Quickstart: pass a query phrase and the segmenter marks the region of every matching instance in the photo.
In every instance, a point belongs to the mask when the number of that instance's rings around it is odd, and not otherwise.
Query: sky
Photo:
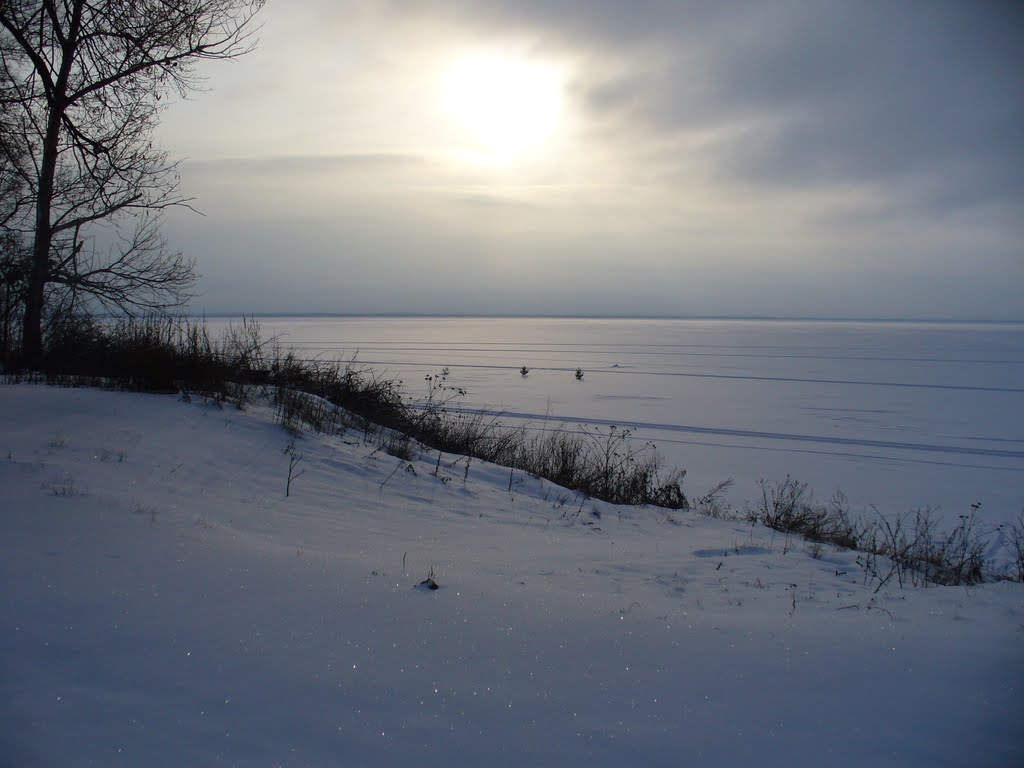
[[[181,187],[204,215],[174,211],[165,227],[172,246],[195,258],[201,276],[193,310],[210,313],[389,313],[1000,319],[1024,319],[1024,3],[991,1],[907,3],[869,0],[739,0],[730,3],[659,0],[431,0],[271,0],[261,15],[260,47],[240,60],[203,65],[204,91],[166,108],[157,140],[181,163]]]

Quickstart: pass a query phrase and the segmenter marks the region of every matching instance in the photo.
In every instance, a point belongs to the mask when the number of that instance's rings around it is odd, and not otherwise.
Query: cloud
[[[430,12],[486,29],[492,35],[525,35],[541,46],[570,46],[589,53],[577,84],[580,103],[597,125],[606,127],[605,139],[660,145],[665,151],[648,155],[657,165],[691,167],[694,161],[679,149],[681,136],[717,134],[717,141],[702,144],[703,159],[721,179],[768,187],[799,187],[838,184],[867,184],[941,213],[950,208],[1009,204],[1024,200],[1024,102],[1020,96],[1020,73],[1024,71],[1024,5],[1011,3],[788,2],[758,3],[576,1],[553,3],[536,0],[483,4],[454,0],[429,4]]]
[[[264,175],[278,175],[349,172],[354,170],[367,171],[385,171],[419,167],[427,162],[426,158],[410,154],[384,153],[365,153],[361,154],[321,155],[264,155],[253,157],[242,157],[220,158],[186,162],[190,170],[202,174],[229,174],[239,176]]]

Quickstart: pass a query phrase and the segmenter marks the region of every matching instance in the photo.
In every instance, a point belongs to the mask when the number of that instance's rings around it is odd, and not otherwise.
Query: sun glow
[[[462,57],[451,66],[444,83],[444,110],[462,134],[461,139],[473,153],[495,162],[507,163],[550,139],[558,127],[563,107],[563,77],[557,68],[520,57],[492,54],[475,54]]]

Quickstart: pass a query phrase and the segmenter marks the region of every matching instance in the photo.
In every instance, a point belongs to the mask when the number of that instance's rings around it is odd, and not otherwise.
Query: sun
[[[463,55],[450,66],[443,87],[443,99],[445,111],[471,152],[496,162],[506,163],[550,140],[558,127],[563,107],[563,77],[556,67],[518,56],[482,53]]]

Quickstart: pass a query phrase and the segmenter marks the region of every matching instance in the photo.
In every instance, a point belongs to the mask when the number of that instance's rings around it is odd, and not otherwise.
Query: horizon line
[[[705,315],[629,314],[567,314],[545,313],[407,312],[250,312],[232,311],[200,312],[186,311],[187,317],[206,318],[258,317],[265,318],[375,318],[379,319],[394,318],[431,319],[454,318],[477,319],[562,319],[601,320],[701,320],[744,321],[874,323],[983,324],[1024,324],[1024,318],[906,317],[867,316],[781,315]]]

